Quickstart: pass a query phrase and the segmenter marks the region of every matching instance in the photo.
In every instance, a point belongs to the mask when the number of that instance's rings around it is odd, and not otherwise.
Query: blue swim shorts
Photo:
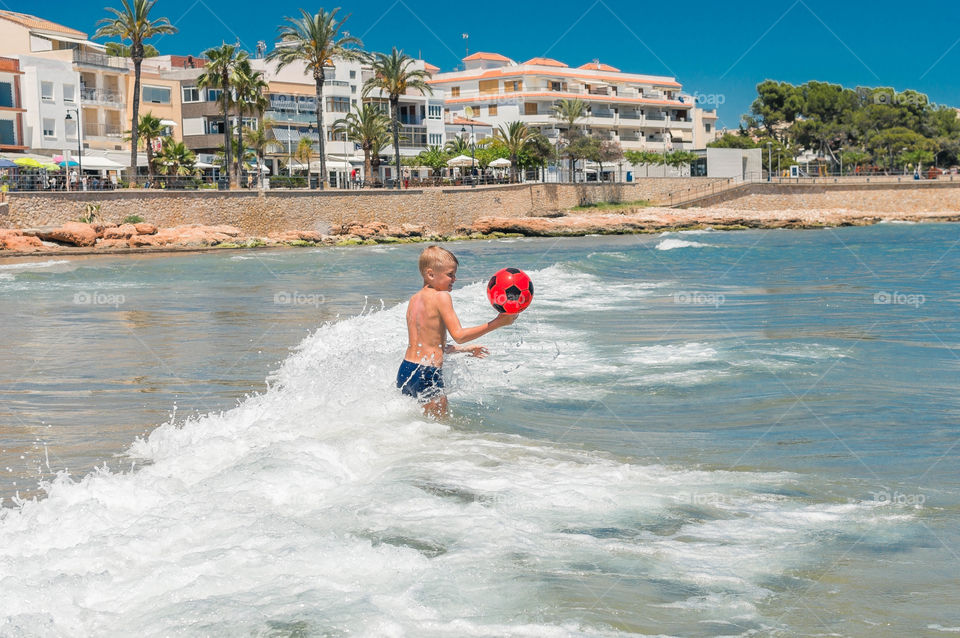
[[[442,374],[442,368],[423,365],[404,360],[399,368],[396,383],[404,395],[416,398],[423,404],[434,400],[443,395],[444,384]]]

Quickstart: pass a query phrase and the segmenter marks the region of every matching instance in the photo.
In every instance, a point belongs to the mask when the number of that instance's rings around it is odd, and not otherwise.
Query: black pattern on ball
[[[506,271],[512,274],[516,274],[521,272],[519,269],[510,267],[512,268],[506,268]]]
[[[505,309],[502,305],[498,304],[492,304],[495,310],[496,310],[500,313],[505,313]]]
[[[517,285],[512,285],[504,291],[506,296],[509,301],[518,301],[522,293],[521,289]]]
[[[493,288],[496,285],[497,279],[496,275],[492,277],[491,278],[487,286],[488,290]]]

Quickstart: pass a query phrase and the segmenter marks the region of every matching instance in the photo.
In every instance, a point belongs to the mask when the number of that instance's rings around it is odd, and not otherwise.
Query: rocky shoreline
[[[753,228],[786,228],[805,229],[871,224],[887,221],[938,222],[960,221],[960,211],[940,211],[901,213],[855,211],[846,209],[757,211],[726,208],[685,209],[660,208],[626,208],[609,211],[566,211],[547,216],[514,218],[490,216],[481,218],[468,227],[458,228],[454,235],[441,235],[423,226],[408,224],[393,226],[378,222],[363,224],[356,223],[320,230],[292,230],[261,237],[246,235],[241,229],[231,226],[185,225],[162,229],[148,223],[125,224],[68,222],[61,226],[30,229],[0,229],[0,257],[67,254],[122,254],[272,247],[341,246],[498,238],[512,236],[549,237],[649,233],[709,226],[718,230],[735,230]]]

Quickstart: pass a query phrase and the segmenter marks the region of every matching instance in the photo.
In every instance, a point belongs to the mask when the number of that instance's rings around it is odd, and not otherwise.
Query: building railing
[[[634,119],[638,120],[642,118],[640,113],[627,111],[619,114],[621,119]]]
[[[590,111],[590,116],[594,117],[603,118],[614,118],[614,112],[605,110],[597,110],[595,109]]]
[[[121,137],[123,134],[123,127],[118,124],[102,124],[95,122],[84,122],[84,137]]]
[[[73,62],[80,64],[85,64],[127,71],[128,67],[126,58],[109,56],[104,54],[85,52],[78,50],[74,50],[73,55]]]
[[[525,86],[517,91],[505,89],[501,87],[495,90],[461,90],[459,96],[447,96],[451,98],[475,98],[495,96],[513,96],[518,93],[533,92],[554,92],[548,87],[539,87],[535,85]],[[605,97],[614,102],[620,99],[640,99],[663,100],[668,98],[659,93],[652,93],[645,90],[642,95],[637,94],[629,95],[625,93],[618,95],[608,93],[602,94],[576,87],[568,87],[568,89],[555,92],[561,94],[588,95]],[[681,107],[685,105],[678,100],[673,99]]]
[[[82,102],[88,102],[102,104],[125,105],[125,101],[122,95],[118,92],[105,89],[93,89],[83,88],[80,93]]]

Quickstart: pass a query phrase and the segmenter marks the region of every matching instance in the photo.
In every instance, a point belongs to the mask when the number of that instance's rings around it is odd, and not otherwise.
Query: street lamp
[[[471,123],[470,145],[471,149],[471,187],[476,187],[475,166],[475,154],[474,131],[474,124]],[[460,131],[462,136],[466,137],[466,130],[464,126],[462,126]]]
[[[291,133],[291,127],[292,119],[288,117],[287,121],[287,125],[288,137],[287,141],[288,151],[288,177],[292,177],[292,151],[291,144],[292,140]]]
[[[71,112],[76,113],[78,149],[78,189],[82,181],[82,151],[81,124],[79,110],[75,109],[67,108],[66,112],[65,120],[70,121],[74,119],[71,116]],[[67,183],[69,183],[69,179],[66,179]]]
[[[768,151],[768,182],[772,182],[772,143],[768,141],[766,144]]]

